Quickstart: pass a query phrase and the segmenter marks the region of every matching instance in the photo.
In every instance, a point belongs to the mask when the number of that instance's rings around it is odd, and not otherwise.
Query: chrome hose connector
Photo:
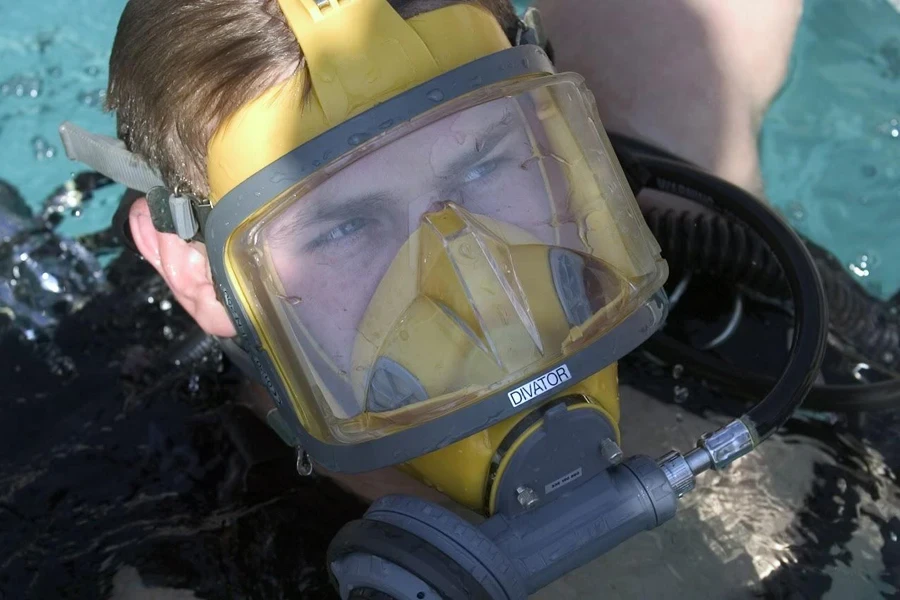
[[[724,469],[736,460],[752,451],[755,445],[753,434],[748,426],[740,420],[735,420],[719,430],[703,435],[697,445],[705,450],[710,454],[713,469],[718,471]]]
[[[685,494],[693,490],[695,486],[695,476],[684,456],[675,451],[671,451],[662,457],[657,461],[660,468],[663,472],[677,497],[680,498]]]

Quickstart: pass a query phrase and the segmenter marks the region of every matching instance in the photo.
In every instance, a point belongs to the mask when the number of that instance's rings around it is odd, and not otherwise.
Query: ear
[[[205,247],[198,243],[188,243],[175,234],[158,232],[153,225],[146,199],[142,198],[132,205],[129,214],[130,229],[136,246],[142,255],[159,273],[166,282],[178,302],[208,334],[223,337],[234,337],[236,332],[225,308],[217,299]]]

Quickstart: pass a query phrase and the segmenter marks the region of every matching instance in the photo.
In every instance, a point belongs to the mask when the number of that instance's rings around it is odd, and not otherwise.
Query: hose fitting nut
[[[658,460],[658,465],[665,475],[677,497],[680,498],[685,494],[693,490],[695,486],[695,479],[694,474],[684,457],[679,453],[675,451],[671,451]]]
[[[749,453],[754,448],[753,435],[745,423],[739,420],[735,420],[719,430],[705,434],[701,438],[698,445],[708,451],[712,459],[712,467],[718,471],[722,470],[739,458]]]

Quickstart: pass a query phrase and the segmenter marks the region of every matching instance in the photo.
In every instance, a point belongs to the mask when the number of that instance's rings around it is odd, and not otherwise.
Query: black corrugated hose
[[[659,242],[673,273],[692,271],[710,274],[734,284],[741,284],[765,296],[782,300],[790,300],[789,289],[777,261],[757,234],[743,225],[719,213],[692,213],[670,208],[650,207],[642,211],[651,230]],[[895,371],[900,370],[900,319],[891,314],[889,306],[868,296],[846,272],[832,264],[827,256],[813,257],[822,280],[828,305],[830,330],[859,353]]]
[[[635,193],[646,187],[679,195],[716,210],[700,212],[641,205],[642,211],[673,273],[703,272],[750,289],[767,297],[789,301],[794,295],[774,252],[757,231],[729,213],[728,207],[735,200],[760,202],[744,191],[720,180],[672,154],[630,137],[610,133],[610,139]],[[887,304],[870,297],[829,256],[815,257],[814,263],[823,287],[828,308],[829,326],[833,334],[864,354],[893,369],[900,365],[900,323]],[[644,345],[647,350],[667,362],[687,364],[700,375],[722,384],[747,397],[757,397],[773,387],[775,378],[748,372],[660,332]],[[815,385],[808,395],[803,406],[816,410],[851,412],[900,407],[900,380],[861,385]],[[725,195],[735,196],[726,201]]]

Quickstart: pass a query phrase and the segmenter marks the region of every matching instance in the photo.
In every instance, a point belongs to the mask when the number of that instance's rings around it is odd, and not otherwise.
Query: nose
[[[448,200],[440,200],[438,201],[434,201],[430,203],[424,212],[424,214],[434,213],[439,212],[447,207],[452,203]]]
[[[415,203],[410,205],[409,220],[409,231],[412,232],[422,225],[424,221],[428,216],[438,213],[454,203],[450,200],[433,200],[425,201],[428,203],[420,202],[417,207]]]

